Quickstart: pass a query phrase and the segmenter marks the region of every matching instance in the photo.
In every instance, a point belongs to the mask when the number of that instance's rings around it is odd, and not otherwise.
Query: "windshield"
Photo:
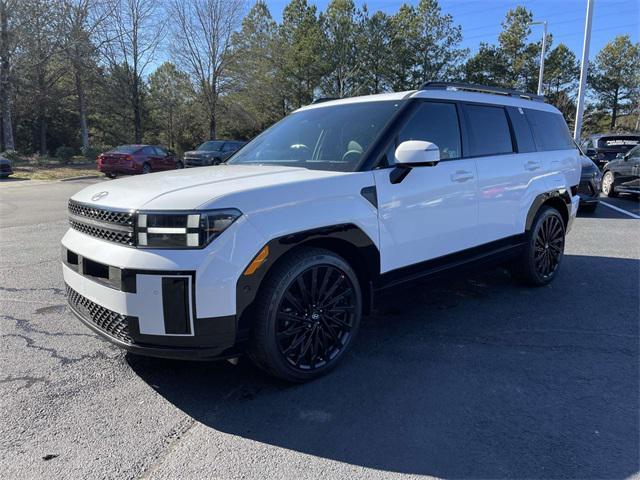
[[[218,151],[222,149],[222,146],[224,142],[220,141],[209,141],[200,145],[197,149],[199,151]]]
[[[381,101],[379,102],[355,103],[307,109],[291,114],[254,139],[227,163],[232,164],[257,164],[291,166],[318,170],[341,171],[354,171],[365,153],[377,136],[399,108],[402,103],[397,101]]]

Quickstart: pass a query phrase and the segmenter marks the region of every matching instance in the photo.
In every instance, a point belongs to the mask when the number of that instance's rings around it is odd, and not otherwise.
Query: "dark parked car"
[[[186,167],[192,167],[210,165],[216,165],[225,161],[232,155],[238,151],[247,142],[230,140],[215,140],[213,141],[208,141],[200,145],[196,150],[185,152],[184,159]]]
[[[10,160],[1,156],[0,157],[0,178],[6,178],[10,175],[13,174],[12,164]]]
[[[609,162],[604,166],[602,185],[602,192],[610,197],[614,197],[621,193],[628,193],[633,194],[637,197],[640,196],[640,145],[630,150],[625,154],[620,154],[616,159]]]
[[[583,151],[602,169],[606,163],[616,158],[619,153],[624,154],[640,143],[640,134],[615,134],[601,134],[591,136],[583,145]]]
[[[594,212],[598,205],[602,178],[602,175],[595,163],[586,157],[581,156],[582,166],[581,177],[578,189],[580,200],[579,208],[583,211]]]
[[[102,154],[98,156],[96,162],[98,170],[111,178],[115,178],[119,174],[134,174],[147,173],[166,170],[179,169],[184,167],[183,162],[171,151],[155,145],[122,145]]]

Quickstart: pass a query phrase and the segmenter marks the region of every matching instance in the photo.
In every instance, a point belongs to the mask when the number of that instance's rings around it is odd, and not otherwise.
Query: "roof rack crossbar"
[[[429,81],[421,85],[420,90],[434,90],[438,89],[449,90],[456,90],[473,91],[483,93],[488,93],[522,98],[525,99],[544,102],[545,100],[544,96],[520,91],[497,87],[469,83],[455,82]]]

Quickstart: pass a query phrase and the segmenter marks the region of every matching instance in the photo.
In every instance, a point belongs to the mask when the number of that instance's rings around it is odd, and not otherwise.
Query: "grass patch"
[[[73,177],[91,175],[100,175],[94,162],[88,161],[84,156],[77,156],[73,157],[66,163],[62,163],[59,158],[52,157],[30,156],[25,156],[14,154],[10,157],[13,164],[14,173],[10,178],[36,180],[59,180]]]

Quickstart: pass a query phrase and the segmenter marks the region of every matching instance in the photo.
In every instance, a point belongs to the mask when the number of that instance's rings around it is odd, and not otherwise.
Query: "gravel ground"
[[[0,415],[0,478],[337,478],[395,478],[417,476],[464,478],[639,478],[639,411],[640,221],[606,207],[577,219],[569,236],[564,264],[554,284],[537,290],[515,286],[500,268],[447,281],[405,288],[381,299],[375,314],[366,319],[352,353],[334,373],[309,385],[291,386],[271,380],[248,364],[175,362],[131,356],[95,336],[66,310],[61,273],[59,241],[66,228],[66,200],[72,193],[95,180],[0,187]],[[606,202],[638,215],[638,202],[620,197]]]

